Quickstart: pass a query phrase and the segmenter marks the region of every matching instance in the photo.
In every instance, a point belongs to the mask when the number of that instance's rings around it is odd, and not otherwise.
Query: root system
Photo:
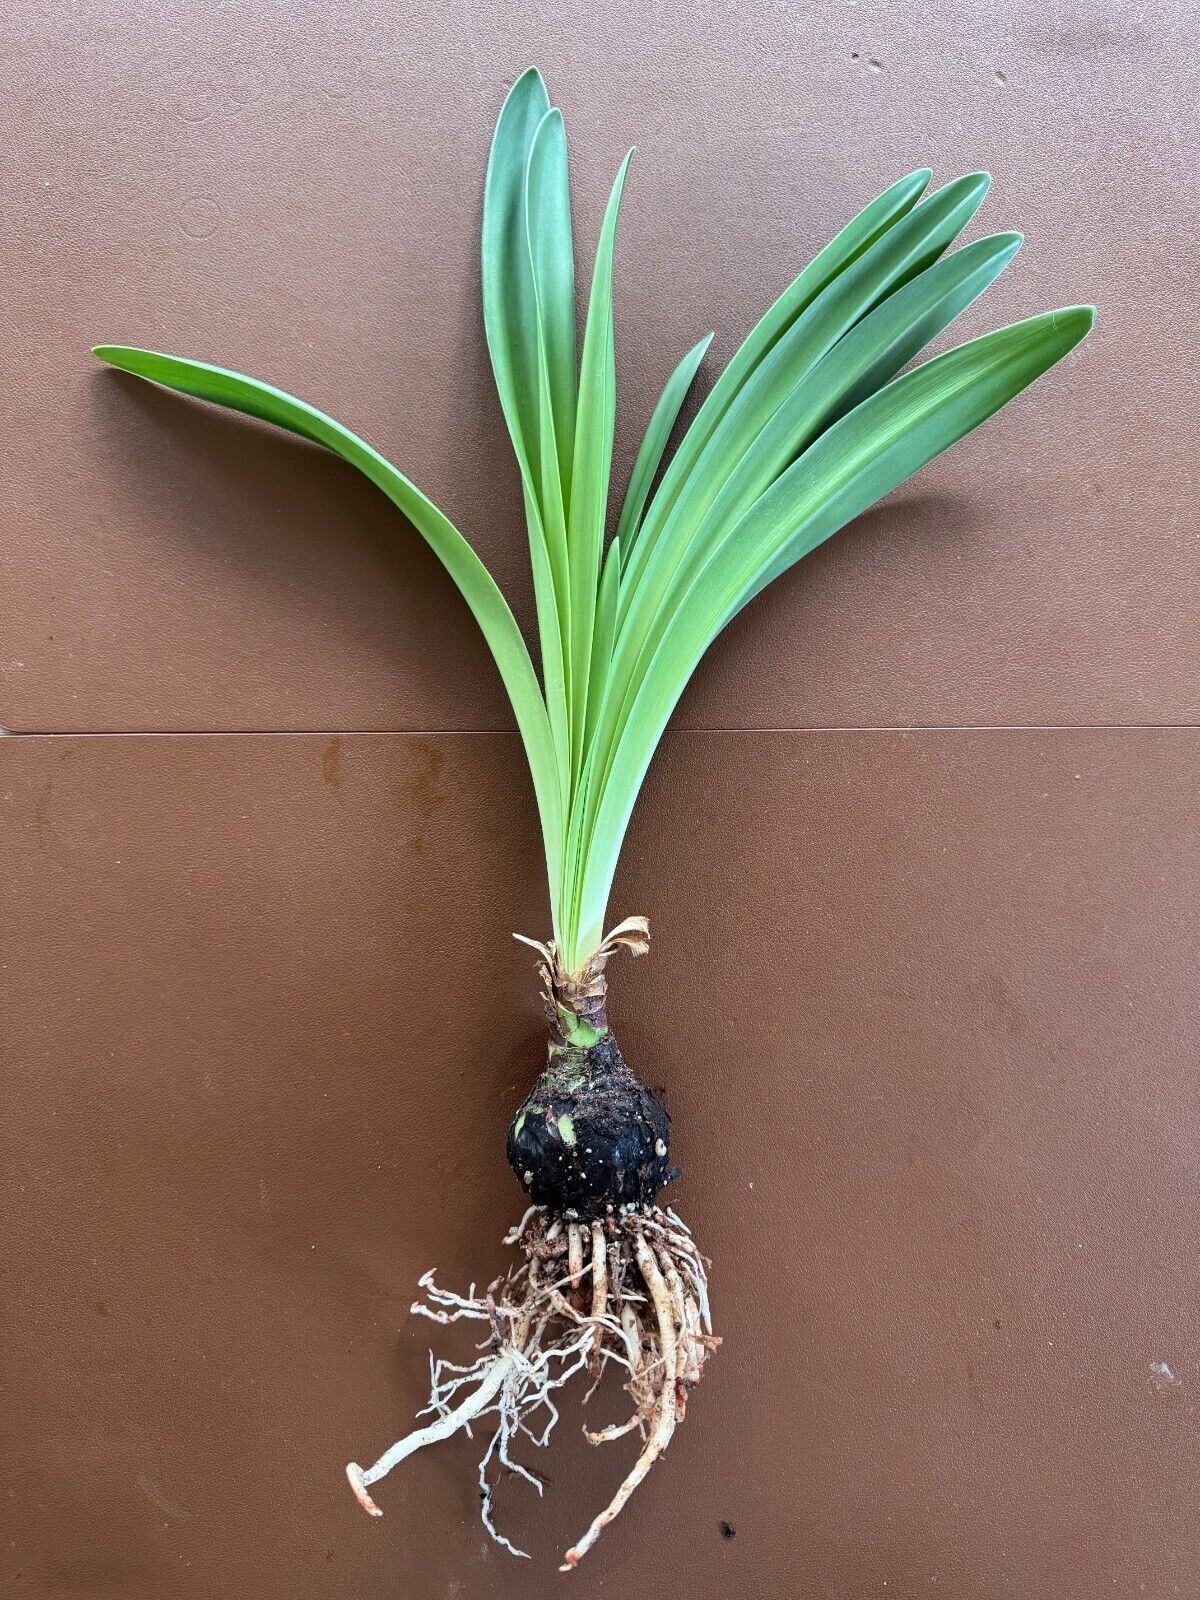
[[[433,1271],[420,1280],[426,1297],[413,1303],[412,1312],[444,1324],[465,1320],[483,1323],[488,1330],[477,1360],[464,1366],[430,1355],[431,1393],[422,1415],[433,1419],[400,1439],[367,1469],[351,1462],[346,1473],[360,1503],[372,1516],[382,1514],[369,1489],[412,1453],[486,1418],[493,1427],[479,1465],[481,1516],[490,1536],[515,1555],[526,1555],[496,1528],[491,1510],[495,1484],[504,1470],[523,1479],[541,1495],[543,1483],[513,1452],[522,1441],[545,1448],[560,1417],[556,1397],[576,1377],[587,1383],[589,1398],[610,1362],[622,1369],[633,1412],[626,1420],[584,1434],[595,1445],[637,1432],[643,1448],[611,1501],[564,1556],[561,1571],[571,1571],[618,1514],[668,1444],[685,1411],[688,1390],[700,1381],[708,1354],[720,1342],[712,1333],[705,1262],[683,1221],[671,1209],[636,1207],[592,1222],[562,1220],[533,1205],[504,1241],[519,1250],[519,1260],[480,1296],[472,1285],[465,1297],[437,1287]]]

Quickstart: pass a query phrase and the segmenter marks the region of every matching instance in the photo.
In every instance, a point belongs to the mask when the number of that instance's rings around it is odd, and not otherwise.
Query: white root
[[[536,1257],[530,1257],[527,1278],[527,1297],[525,1306],[515,1321],[513,1332],[513,1341],[517,1349],[523,1349],[528,1346],[530,1333],[538,1303],[538,1284],[540,1277],[540,1264]]]
[[[577,1223],[570,1223],[568,1230],[568,1251],[569,1277],[572,1303],[578,1308],[579,1296],[583,1273],[583,1239],[582,1230]]]
[[[369,1486],[386,1475],[405,1458],[424,1446],[445,1440],[487,1410],[505,1383],[518,1358],[516,1351],[510,1351],[505,1357],[497,1360],[474,1392],[454,1410],[446,1412],[438,1421],[411,1433],[395,1443],[368,1470],[351,1461],[346,1468],[347,1477],[361,1505],[374,1517],[383,1514],[368,1492]]]
[[[605,1309],[608,1297],[607,1242],[602,1223],[593,1220],[591,1231],[592,1237],[591,1272],[592,1282],[591,1311],[591,1320],[593,1324],[593,1337],[590,1367],[594,1380],[599,1375],[604,1336]]]
[[[662,1236],[675,1253],[679,1264],[691,1279],[706,1333],[712,1335],[712,1325],[707,1291],[706,1264],[695,1245],[687,1228],[672,1210],[668,1209],[665,1215],[673,1225],[669,1229],[653,1218],[647,1219],[646,1226]]]
[[[676,1373],[676,1339],[670,1295],[653,1254],[640,1229],[634,1226],[633,1245],[638,1265],[656,1310],[662,1377],[655,1423],[650,1437],[637,1461],[618,1489],[609,1505],[595,1519],[579,1542],[566,1552],[560,1571],[568,1572],[574,1569],[602,1532],[616,1517],[669,1443],[676,1424],[677,1410],[675,1385]]]
[[[675,1357],[677,1374],[683,1377],[691,1364],[691,1343],[687,1320],[682,1281],[668,1251],[659,1246],[653,1252],[662,1273],[670,1299],[673,1325],[675,1333]],[[683,1397],[681,1392],[678,1399],[680,1421],[683,1413]]]
[[[504,1237],[502,1242],[507,1245],[515,1245],[521,1240],[531,1219],[540,1212],[540,1208],[534,1204],[529,1206],[521,1219]]]
[[[653,1373],[647,1371],[647,1357],[653,1353],[653,1338],[644,1332],[636,1306],[626,1303],[621,1314],[622,1330],[628,1347],[634,1352],[630,1362],[631,1380],[627,1388],[635,1404],[635,1413],[630,1422],[638,1426],[644,1440],[646,1436],[648,1420],[654,1415],[655,1396],[652,1384]]]
[[[626,1434],[643,1425],[643,1420],[640,1414],[636,1413],[623,1424],[610,1424],[597,1432],[584,1429],[584,1435],[588,1442],[595,1445],[612,1441]]]
[[[687,1363],[684,1373],[685,1380],[693,1385],[699,1381],[706,1353],[702,1337],[700,1311],[694,1298],[689,1294],[685,1301],[685,1317],[688,1336],[687,1351]]]
[[[475,1361],[464,1365],[430,1355],[430,1399],[422,1414],[433,1419],[396,1442],[368,1469],[351,1462],[345,1472],[358,1501],[374,1517],[382,1514],[368,1490],[407,1457],[487,1418],[494,1426],[479,1466],[481,1517],[490,1536],[515,1555],[525,1556],[493,1523],[492,1504],[497,1472],[524,1479],[541,1495],[543,1482],[511,1452],[522,1436],[536,1447],[545,1447],[560,1416],[554,1394],[583,1372],[591,1379],[586,1399],[611,1361],[624,1369],[635,1412],[627,1421],[584,1433],[596,1445],[640,1429],[645,1443],[637,1461],[609,1505],[565,1556],[562,1570],[571,1571],[621,1509],[667,1446],[683,1413],[686,1388],[699,1380],[708,1352],[720,1342],[711,1336],[704,1262],[677,1216],[652,1209],[585,1223],[562,1223],[534,1205],[505,1238],[523,1255],[506,1276],[479,1294],[473,1284],[466,1296],[440,1289],[432,1271],[419,1280],[425,1296],[411,1310],[439,1323],[485,1322],[490,1330]]]

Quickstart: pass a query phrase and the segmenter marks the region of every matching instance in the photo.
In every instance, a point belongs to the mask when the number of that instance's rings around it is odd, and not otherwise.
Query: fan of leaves
[[[538,71],[530,68],[511,89],[497,125],[486,180],[483,229],[483,305],[488,347],[523,486],[539,635],[541,678],[503,594],[464,537],[422,492],[364,440],[330,417],[272,386],[219,367],[127,346],[97,346],[102,360],[165,386],[278,424],[343,456],[388,495],[437,553],[475,615],[507,688],[528,758],[541,819],[555,944],[566,971],[577,969],[599,946],[608,895],[635,798],[670,714],[701,657],[724,626],[773,579],[1010,400],[1081,341],[1095,320],[1091,306],[1056,309],[977,338],[904,372],[909,362],[1000,275],[1016,253],[1022,236],[1001,232],[949,251],[987,194],[987,174],[967,175],[929,193],[929,170],[903,177],[862,210],[793,281],[744,341],[711,389],[660,477],[668,440],[712,335],[698,342],[676,366],[651,417],[610,543],[606,544],[615,413],[613,256],[628,155],[617,174],[600,232],[581,350],[577,352],[574,269],[565,130]]]

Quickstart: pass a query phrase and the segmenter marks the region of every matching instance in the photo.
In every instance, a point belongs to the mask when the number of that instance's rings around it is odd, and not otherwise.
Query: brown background
[[[795,1594],[825,1600],[1200,1595],[1196,975],[1200,673],[1197,627],[1194,10],[1171,4],[585,6],[165,4],[19,1],[4,22],[2,723],[6,854],[4,1148],[5,1593],[50,1597],[519,1596]],[[767,302],[852,210],[909,167],[995,172],[985,227],[1023,226],[1026,249],[963,331],[1080,298],[1101,306],[1094,337],[1034,391],[778,585],[721,640],[686,698],[647,788],[612,909],[651,915],[654,959],[620,970],[613,1004],[630,1054],[668,1095],[686,1174],[676,1198],[711,1250],[722,1350],[669,1456],[576,1577],[559,1581],[549,1563],[621,1477],[624,1455],[587,1453],[568,1409],[544,1504],[506,1488],[502,1513],[539,1565],[513,1563],[479,1529],[470,1442],[416,1460],[382,1488],[383,1522],[365,1521],[339,1475],[389,1442],[422,1400],[428,1327],[404,1315],[420,1271],[487,1279],[521,1199],[503,1163],[501,1131],[541,1052],[529,962],[507,935],[546,927],[529,790],[495,674],[433,558],[350,470],[295,442],[92,370],[85,349],[100,338],[157,344],[271,377],[361,427],[457,517],[529,619],[518,494],[485,364],[478,309],[477,226],[486,143],[507,82],[536,57],[568,119],[581,258],[624,145],[638,143],[617,263],[622,478],[659,385],[683,347],[714,326],[713,370]]]

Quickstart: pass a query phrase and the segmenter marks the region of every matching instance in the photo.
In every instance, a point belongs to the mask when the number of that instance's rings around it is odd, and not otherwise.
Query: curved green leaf
[[[117,345],[100,345],[93,352],[106,364],[183,393],[272,423],[333,451],[365,474],[399,508],[437,554],[472,611],[493,656],[509,696],[527,754],[542,823],[552,892],[561,872],[564,824],[554,743],[545,706],[526,645],[507,602],[482,561],[454,525],[419,489],[369,444],[329,416],[282,390],[230,370],[149,350]]]
[[[565,507],[569,500],[577,395],[574,263],[568,181],[567,142],[561,113],[554,107],[540,120],[531,147],[525,176],[527,240],[535,292],[541,356],[549,386],[561,503]]]
[[[598,242],[581,359],[571,498],[567,533],[571,584],[571,774],[578,775],[582,760],[597,591],[604,536],[615,423],[615,370],[613,317],[613,261],[619,212],[625,180],[633,151],[621,163],[608,202]]]
[[[123,346],[97,347],[100,358],[155,382],[280,425],[343,456],[387,494],[437,552],[476,616],[509,692],[530,763],[545,841],[554,935],[562,960],[576,968],[598,945],[617,856],[646,768],[680,694],[707,647],[733,616],[780,573],[1020,391],[1083,337],[1094,315],[1089,307],[1051,313],[974,340],[911,371],[901,370],[1004,270],[1021,240],[1000,234],[945,254],[982,199],[987,175],[974,174],[927,195],[928,170],[904,177],[864,208],[799,274],[744,339],[667,460],[668,441],[709,340],[699,342],[673,371],[646,427],[610,549],[603,553],[616,415],[612,263],[628,156],[618,173],[600,231],[580,361],[576,364],[575,283],[565,129],[535,68],[514,83],[498,119],[487,168],[481,248],[485,328],[498,394],[521,474],[545,691],[504,597],[460,533],[415,486],[355,433],[288,394],[228,370]]]
[[[978,209],[991,182],[986,174],[971,174],[945,185],[902,217],[816,294],[749,374],[696,459],[695,466],[678,489],[671,510],[659,525],[658,548],[649,551],[641,545],[641,570],[635,579],[631,560],[628,584],[623,585],[622,633],[638,637],[642,619],[652,615],[698,525],[754,441],[814,366],[862,316],[889,294],[938,259]]]
[[[573,266],[567,186],[565,134],[560,113],[552,108],[540,121],[531,146],[525,176],[526,244],[535,295],[535,338],[538,393],[538,459],[540,491],[536,520],[544,550],[533,550],[535,597],[553,593],[555,613],[553,626],[543,626],[542,651],[548,701],[559,746],[564,792],[569,778],[570,637],[570,582],[566,530],[566,491],[570,470],[569,448],[564,443],[573,437],[576,398]]]
[[[577,950],[598,939],[619,850],[637,793],[671,711],[705,650],[732,615],[769,581],[1001,407],[1084,338],[1094,319],[1093,307],[1072,307],[1038,316],[967,343],[890,382],[824,433],[734,526],[683,596],[642,680],[601,790],[594,824],[582,847],[584,881],[572,920]]]
[[[932,176],[930,169],[921,169],[897,181],[860,211],[798,275],[751,330],[717,380],[669,464],[645,518],[637,554],[629,557],[628,566],[634,570],[646,556],[647,533],[652,541],[674,505],[676,495],[748,377],[815,297],[916,206]]]
[[[636,458],[623,504],[617,530],[626,561],[638,530],[648,496],[682,406],[700,365],[714,337],[711,331],[688,351],[671,374],[653,411]]]
[[[806,415],[811,430],[814,410],[807,380],[857,324],[922,279],[978,209],[991,182],[986,174],[971,174],[948,184],[895,220],[820,289],[748,373],[675,493],[670,512],[660,521],[656,547],[644,557],[635,578],[636,557],[627,564],[628,584],[623,580],[616,639],[604,699],[594,725],[595,760],[590,805],[598,806],[603,788],[594,778],[608,769],[645,669],[671,619],[673,599],[729,520],[761,493],[803,443]]]
[[[1020,248],[1021,235],[1010,233],[986,237],[940,260],[881,301],[824,354],[786,396],[727,475],[677,563],[654,623],[659,633],[671,613],[673,596],[681,593],[720,534],[742,515],[821,431],[888,381],[973,301],[999,276]],[[644,645],[638,661],[647,659]]]
[[[526,174],[536,131],[551,108],[543,80],[535,68],[531,68],[514,83],[501,110],[491,146],[484,191],[482,234],[482,291],[485,332],[500,401],[522,473],[541,506],[538,388],[538,314],[526,219]]]
[[[565,221],[569,253],[569,218],[556,169],[561,151],[554,130],[546,125],[551,109],[544,81],[532,67],[513,84],[501,111],[493,138],[485,181],[481,249],[483,311],[486,337],[498,393],[522,479],[547,710],[556,746],[560,789],[565,807],[570,767],[570,659],[569,588],[559,447],[553,423],[553,384],[563,387],[562,329],[553,337],[553,355],[544,336],[529,224],[529,175],[539,130],[545,130],[546,139],[534,171],[534,203],[537,214],[560,231]],[[537,266],[548,305],[560,319],[567,272],[560,232],[548,241],[538,232]]]

